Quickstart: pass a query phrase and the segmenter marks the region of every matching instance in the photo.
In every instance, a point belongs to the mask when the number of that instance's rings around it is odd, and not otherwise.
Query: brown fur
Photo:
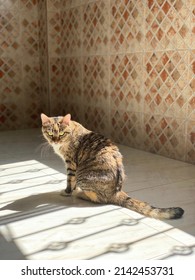
[[[179,218],[183,215],[184,211],[183,209],[178,207],[166,208],[158,208],[151,206],[145,202],[137,200],[128,196],[122,189],[125,176],[124,171],[124,167],[122,161],[122,157],[116,145],[115,145],[108,139],[94,132],[88,130],[78,123],[70,120],[70,115],[66,115],[65,117],[56,117],[50,118],[43,114],[41,115],[42,123],[42,131],[45,138],[53,148],[55,152],[65,161],[68,176],[66,189],[61,193],[64,195],[74,195],[80,198],[103,204],[109,203],[122,206],[147,216],[159,219],[174,219]]]

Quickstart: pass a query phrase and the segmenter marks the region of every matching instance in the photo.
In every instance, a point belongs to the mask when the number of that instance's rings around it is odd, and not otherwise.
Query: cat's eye
[[[60,131],[59,134],[61,136],[62,136],[66,133],[64,131]]]
[[[53,135],[53,132],[52,131],[48,131],[48,135],[51,136]]]

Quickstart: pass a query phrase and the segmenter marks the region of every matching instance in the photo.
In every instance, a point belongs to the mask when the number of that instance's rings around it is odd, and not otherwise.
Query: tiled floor
[[[149,202],[154,205],[163,207],[172,206],[182,206],[185,210],[185,214],[182,219],[165,222],[147,218],[129,210],[110,205],[98,205],[72,198],[66,198],[59,195],[59,191],[65,187],[66,179],[64,172],[63,162],[49,149],[45,145],[41,145],[42,141],[40,130],[27,130],[23,131],[0,132],[0,255],[0,259],[110,259],[195,259],[195,166],[122,146],[119,148],[124,156],[127,177],[125,189],[132,196]]]

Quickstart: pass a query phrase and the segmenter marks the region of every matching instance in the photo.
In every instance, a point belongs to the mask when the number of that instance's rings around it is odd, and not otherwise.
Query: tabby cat
[[[114,204],[133,210],[146,216],[158,219],[175,219],[179,218],[183,215],[184,211],[181,207],[162,208],[157,208],[149,205],[148,203],[129,197],[122,189],[125,176],[124,171],[124,167],[122,161],[122,156],[117,147],[110,140],[99,134],[88,130],[78,123],[71,120],[71,115],[69,114],[63,117],[49,117],[44,114],[41,114],[42,124],[42,132],[44,137],[53,148],[56,154],[57,154],[65,161],[67,170],[67,188],[60,193],[66,196],[71,195],[97,203],[108,204]]]

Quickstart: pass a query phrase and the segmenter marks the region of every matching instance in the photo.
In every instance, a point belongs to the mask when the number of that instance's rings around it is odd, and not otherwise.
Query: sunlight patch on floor
[[[36,259],[156,259],[179,258],[195,258],[195,238],[187,233],[183,232],[164,222],[144,217],[132,211],[115,206],[109,205],[97,205],[71,197],[66,197],[60,196],[60,190],[65,188],[67,176],[36,160],[24,161],[1,165],[0,184],[0,235],[4,250],[1,250],[1,259],[5,259],[14,256],[19,258]]]

